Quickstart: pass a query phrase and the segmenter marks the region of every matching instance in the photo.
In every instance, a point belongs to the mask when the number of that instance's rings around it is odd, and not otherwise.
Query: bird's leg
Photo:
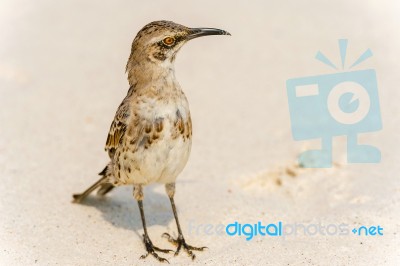
[[[175,204],[174,201],[175,187],[175,183],[168,183],[170,184],[166,184],[166,191],[169,197],[174,215],[177,226],[178,232],[178,237],[179,238],[175,239],[170,235],[167,233],[165,233],[161,236],[166,237],[168,241],[177,246],[177,249],[174,256],[178,255],[182,247],[188,254],[192,259],[193,260],[195,259],[195,255],[192,251],[192,250],[203,251],[203,250],[208,247],[194,247],[190,245],[187,244],[183,236],[178,217]]]
[[[172,250],[164,249],[159,248],[153,245],[149,237],[147,230],[144,213],[143,206],[143,190],[141,185],[135,185],[133,194],[135,199],[137,200],[141,216],[142,223],[144,231],[143,238],[143,242],[145,246],[147,252],[146,254],[141,256],[140,259],[144,259],[150,254],[155,257],[158,261],[162,262],[166,262],[168,263],[170,262],[166,259],[161,257],[155,252],[157,251],[161,252],[166,253],[172,252]]]

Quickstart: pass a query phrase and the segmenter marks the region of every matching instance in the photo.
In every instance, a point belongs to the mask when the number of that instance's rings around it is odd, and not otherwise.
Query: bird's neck
[[[175,75],[174,62],[168,59],[162,62],[158,61],[144,60],[136,61],[129,62],[127,67],[128,79],[130,86],[145,86],[149,84],[164,82],[175,82]]]

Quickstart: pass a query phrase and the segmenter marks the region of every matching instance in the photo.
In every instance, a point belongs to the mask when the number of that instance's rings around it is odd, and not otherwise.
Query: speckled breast
[[[139,107],[133,117],[129,127],[127,129],[125,141],[117,151],[115,156],[114,165],[114,176],[116,185],[131,184],[147,184],[156,182],[163,183],[171,183],[175,181],[178,175],[183,169],[187,162],[190,153],[191,147],[192,125],[188,105],[185,97],[176,101],[167,101],[162,103],[152,104],[148,102],[143,103],[143,108]]]

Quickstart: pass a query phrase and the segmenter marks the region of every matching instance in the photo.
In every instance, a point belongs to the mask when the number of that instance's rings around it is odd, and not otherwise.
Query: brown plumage
[[[74,194],[74,201],[79,202],[89,195],[95,189],[99,188],[98,194],[103,195],[111,191],[114,186],[127,185],[133,185],[134,189],[133,195],[138,202],[144,230],[143,240],[148,254],[141,256],[145,258],[149,253],[162,262],[168,261],[158,255],[157,251],[166,253],[171,251],[155,247],[148,236],[143,209],[143,191],[142,186],[152,183],[163,183],[170,199],[178,230],[178,239],[173,239],[168,233],[163,235],[172,243],[177,245],[176,255],[182,248],[194,259],[193,250],[204,250],[186,244],[180,227],[174,202],[175,180],[186,164],[190,153],[192,134],[192,125],[188,102],[174,74],[174,62],[177,52],[187,41],[197,37],[209,35],[230,35],[223,30],[206,28],[190,28],[168,21],[157,21],[148,24],[139,31],[132,44],[131,53],[126,68],[130,87],[126,96],[120,105],[111,124],[105,147],[111,160],[101,173],[101,179],[81,194]]]

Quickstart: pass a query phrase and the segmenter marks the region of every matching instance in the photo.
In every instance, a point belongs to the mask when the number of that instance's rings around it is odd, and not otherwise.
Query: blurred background
[[[84,205],[71,204],[72,193],[79,192],[94,182],[109,158],[103,149],[110,124],[117,108],[128,89],[125,67],[133,38],[144,25],[155,20],[169,20],[191,27],[214,27],[229,31],[233,36],[216,36],[193,40],[183,47],[176,59],[176,75],[190,102],[194,131],[193,148],[188,164],[178,180],[176,200],[183,229],[190,244],[210,247],[198,256],[194,264],[206,265],[296,265],[303,264],[326,265],[396,265],[400,264],[399,239],[400,198],[399,165],[399,90],[400,4],[395,1],[256,1],[247,2],[218,1],[122,1],[110,2],[88,1],[1,1],[0,6],[0,212],[0,265],[128,265],[157,264],[151,256],[144,261],[138,259],[144,252],[140,215],[129,187],[119,188],[104,200],[93,197]],[[378,164],[346,164],[345,136],[334,139],[334,167],[326,169],[301,169],[296,164],[297,156],[306,149],[320,145],[318,141],[294,141],[291,133],[286,86],[287,78],[336,73],[314,58],[319,50],[337,65],[341,65],[337,39],[348,39],[348,60],[352,62],[369,47],[374,55],[355,69],[376,69],[383,130],[361,135],[359,141],[379,147],[383,160]],[[243,223],[271,222],[327,224],[348,224],[350,227],[379,225],[384,228],[384,236],[355,236],[299,235],[285,238],[257,237],[248,242],[244,238],[212,234],[188,233],[189,224],[228,224],[236,221]],[[167,248],[168,244],[159,237],[164,232],[176,233],[175,224],[163,186],[155,185],[145,189],[145,205],[150,235],[156,245]],[[177,257],[169,256],[170,264],[183,265],[192,263],[183,252]]]

